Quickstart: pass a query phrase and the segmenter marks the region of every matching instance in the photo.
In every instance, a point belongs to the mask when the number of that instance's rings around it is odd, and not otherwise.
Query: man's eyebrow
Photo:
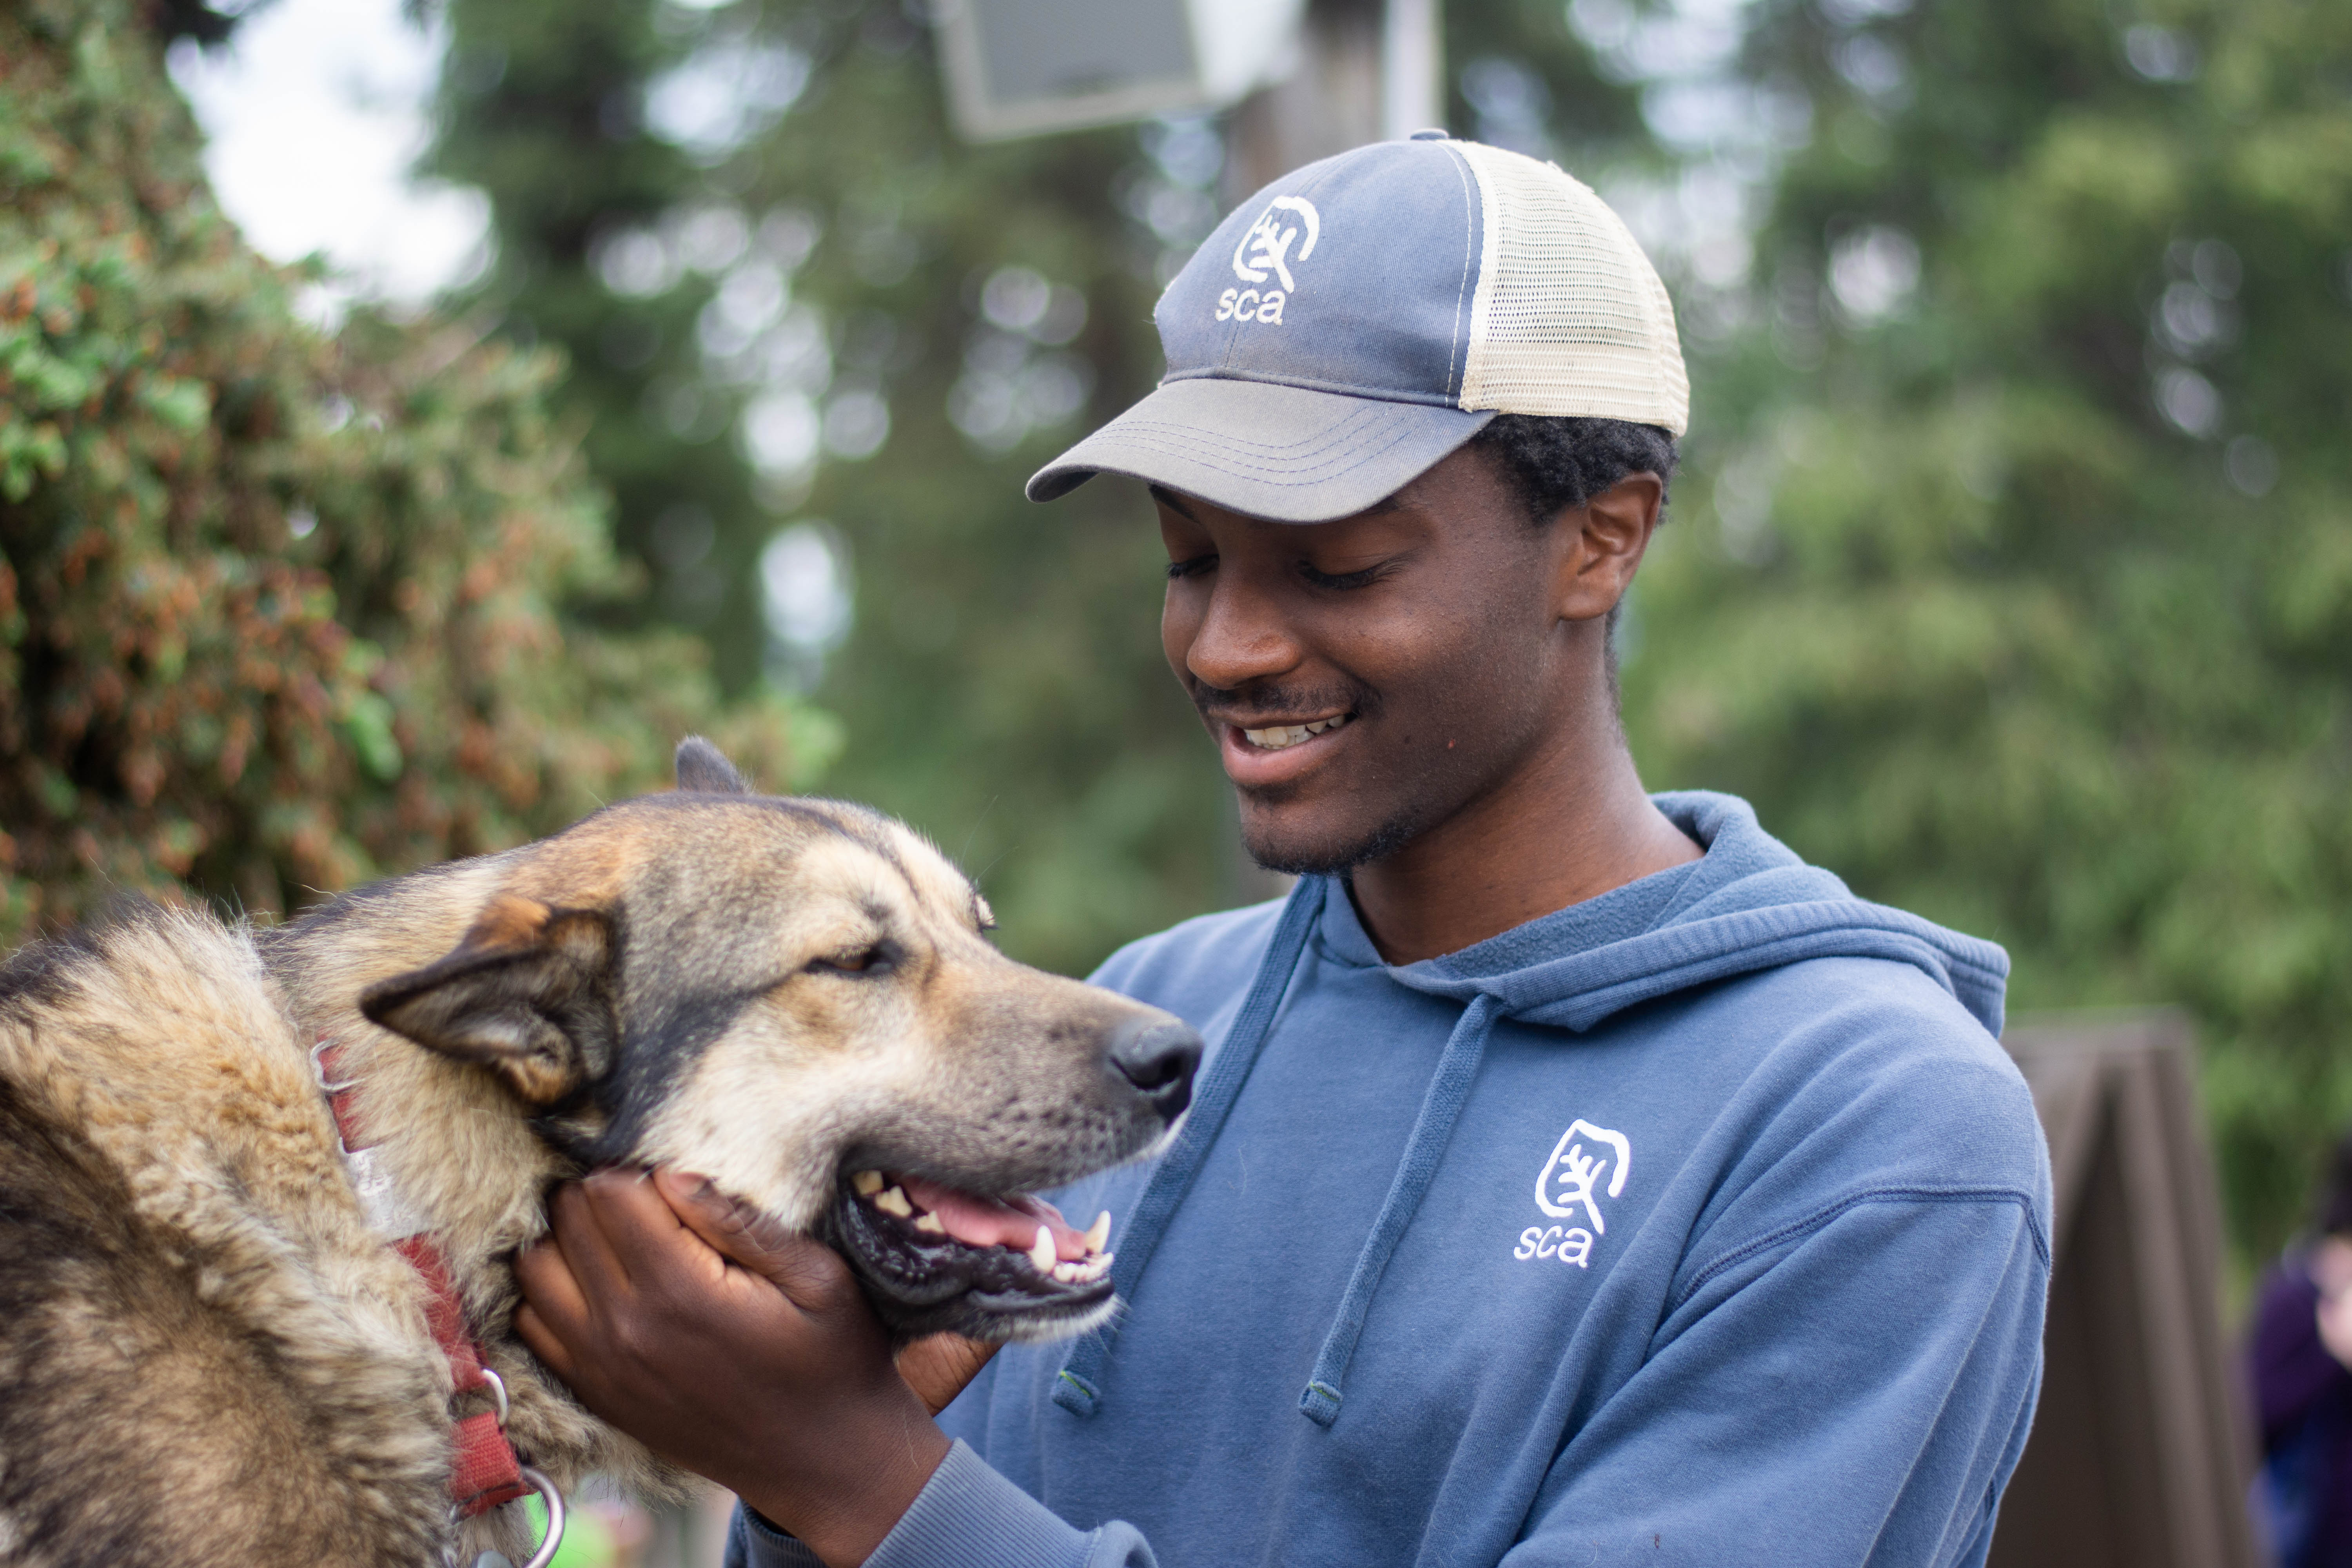
[[[1158,483],[1150,483],[1147,489],[1156,501],[1187,519],[1197,523],[1200,520],[1180,494]]]

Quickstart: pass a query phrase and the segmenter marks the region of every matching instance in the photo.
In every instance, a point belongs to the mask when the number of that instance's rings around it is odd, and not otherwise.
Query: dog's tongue
[[[1025,1252],[1033,1246],[1041,1223],[1050,1230],[1058,1259],[1073,1261],[1087,1258],[1090,1249],[1084,1235],[1071,1227],[1055,1206],[1034,1195],[1024,1194],[1009,1199],[986,1198],[918,1176],[905,1174],[898,1183],[915,1205],[935,1215],[950,1237],[972,1247],[1003,1246]]]

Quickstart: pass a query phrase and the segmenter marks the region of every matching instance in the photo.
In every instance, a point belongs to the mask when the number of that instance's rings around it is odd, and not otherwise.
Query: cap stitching
[[[1256,454],[1227,447],[1234,463],[1248,468],[1302,475],[1314,466],[1356,458],[1366,451],[1391,447],[1412,432],[1354,432],[1348,440],[1316,447],[1266,448]],[[1180,455],[1199,450],[1193,444],[1161,438],[1158,432],[1164,431],[1179,436],[1199,434],[1185,427],[1170,426],[1132,432],[1132,445]],[[1204,456],[1201,460],[1211,467],[1220,466],[1215,458]]]
[[[1410,430],[1420,427],[1416,421],[1353,421],[1320,433],[1319,437],[1281,445],[1241,439],[1223,439],[1223,447],[1239,456],[1256,456],[1266,459],[1287,458],[1294,466],[1298,461],[1318,460],[1337,452],[1358,449],[1366,443],[1398,429]],[[1202,437],[1204,433],[1197,426],[1169,421],[1140,421],[1121,430],[1141,442],[1158,438],[1162,433],[1177,438]]]
[[[1130,428],[1121,433],[1136,436],[1131,445],[1158,454],[1186,459],[1202,468],[1278,488],[1304,488],[1326,482],[1319,472],[1343,461],[1356,462],[1363,457],[1395,448],[1413,432],[1402,426],[1377,446],[1352,445],[1315,453],[1315,468],[1278,468],[1269,464],[1242,460],[1224,462],[1217,460],[1224,452],[1213,457],[1192,446],[1180,447],[1152,438]],[[1089,459],[1068,467],[1085,467],[1094,471],[1118,471],[1109,464]],[[1192,433],[1187,426],[1165,426],[1157,427]]]
[[[1236,381],[1317,391],[1381,403],[1452,408],[1461,413],[1457,400],[1436,394],[1362,387],[1357,384],[1297,376],[1276,376],[1248,370],[1218,368],[1165,374],[1159,384],[1163,388],[1178,383],[1213,380]]]
[[[1210,434],[1240,446],[1269,450],[1288,450],[1311,446],[1340,432],[1386,426],[1402,422],[1411,410],[1404,405],[1388,408],[1350,410],[1323,425],[1319,429],[1293,441],[1279,442],[1244,435],[1225,435],[1204,429],[1200,424],[1165,416],[1155,417],[1150,413],[1131,419],[1122,418],[1104,427],[1105,431],[1126,428],[1186,430]]]
[[[1449,344],[1447,402],[1459,405],[1461,389],[1455,376],[1455,361],[1457,353],[1462,359],[1465,375],[1467,347],[1462,333],[1462,316],[1475,237],[1470,221],[1469,179],[1466,161],[1458,151],[1448,145],[1445,150],[1456,166],[1457,179],[1463,183],[1465,205],[1465,251],[1462,277],[1457,290],[1457,302],[1452,340]],[[1485,216],[1482,207],[1479,214],[1481,218]]]

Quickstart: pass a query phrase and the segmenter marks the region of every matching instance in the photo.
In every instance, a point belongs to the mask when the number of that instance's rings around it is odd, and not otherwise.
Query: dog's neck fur
[[[636,1444],[585,1413],[545,1374],[509,1329],[518,1297],[512,1269],[513,1254],[547,1232],[544,1198],[554,1184],[583,1173],[532,1130],[530,1111],[490,1070],[449,1059],[365,1019],[358,997],[372,984],[423,967],[451,951],[510,872],[509,857],[495,855],[394,879],[264,936],[258,945],[305,1039],[336,1044],[341,1076],[360,1085],[354,1102],[355,1142],[369,1146],[404,1206],[435,1238],[489,1366],[502,1378],[512,1399],[509,1432],[520,1453],[567,1486],[590,1470],[604,1471],[657,1494],[672,1489],[677,1479]]]

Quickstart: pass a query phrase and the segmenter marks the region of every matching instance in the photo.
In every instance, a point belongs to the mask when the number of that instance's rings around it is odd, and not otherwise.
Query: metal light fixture
[[[1161,113],[1223,106],[1283,72],[1294,44],[1304,0],[933,0],[952,116],[968,141],[998,140],[1129,121]]]

